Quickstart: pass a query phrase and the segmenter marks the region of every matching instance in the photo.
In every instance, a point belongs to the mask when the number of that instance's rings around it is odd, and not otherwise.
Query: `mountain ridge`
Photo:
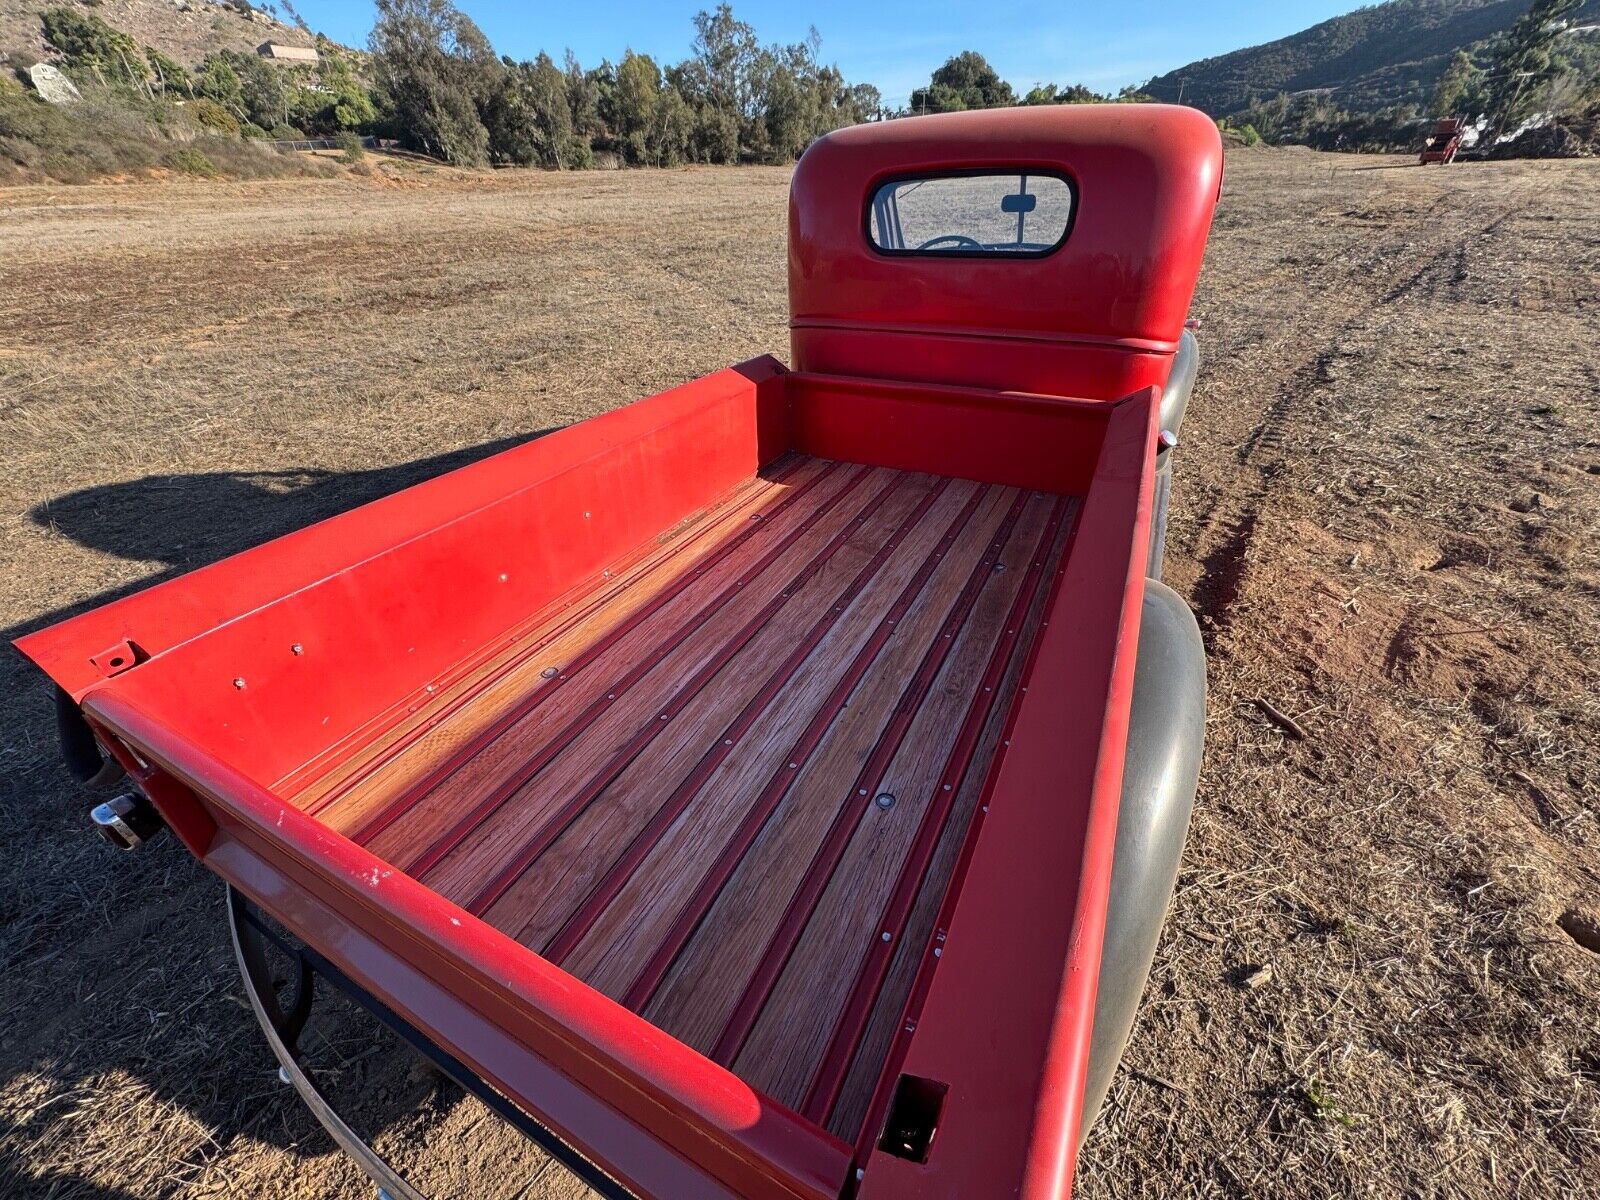
[[[1197,61],[1151,79],[1142,89],[1159,100],[1188,103],[1218,118],[1240,114],[1253,99],[1268,99],[1280,93],[1326,91],[1339,106],[1363,112],[1403,104],[1425,105],[1437,79],[1457,48],[1481,54],[1529,8],[1530,0],[1388,0],[1325,21],[1286,37]],[[1600,19],[1600,0],[1592,0],[1579,11],[1580,20]]]

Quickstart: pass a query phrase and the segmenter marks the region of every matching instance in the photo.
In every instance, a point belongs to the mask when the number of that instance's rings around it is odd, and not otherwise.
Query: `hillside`
[[[1529,6],[1529,0],[1389,0],[1324,22],[1286,38],[1192,63],[1151,80],[1143,89],[1159,99],[1192,104],[1217,117],[1240,112],[1251,100],[1310,90],[1328,90],[1340,107],[1364,111],[1402,103],[1423,104],[1455,49],[1484,49],[1488,41],[1508,28]],[[1591,0],[1582,12],[1584,20],[1600,19],[1600,0]]]
[[[128,33],[141,45],[152,46],[185,65],[196,65],[209,54],[220,50],[253,51],[261,42],[269,40],[288,45],[311,46],[315,39],[296,27],[259,10],[248,13],[212,0],[101,0],[89,10],[115,29]],[[71,6],[75,0],[0,0],[0,53],[17,49],[41,58],[49,53],[40,30],[40,12],[58,5]]]

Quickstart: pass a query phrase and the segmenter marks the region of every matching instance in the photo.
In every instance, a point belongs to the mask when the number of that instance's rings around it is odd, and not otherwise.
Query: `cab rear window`
[[[1076,200],[1071,183],[1059,174],[997,171],[894,179],[879,186],[870,197],[866,223],[868,239],[878,251],[888,254],[982,257],[1041,256],[1061,246],[1070,230]]]

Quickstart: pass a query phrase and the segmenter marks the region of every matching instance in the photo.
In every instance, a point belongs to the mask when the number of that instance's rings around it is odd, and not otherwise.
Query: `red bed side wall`
[[[1082,496],[1090,485],[1105,429],[1105,406],[1101,403],[983,389],[907,383],[874,379],[793,373],[781,378],[787,401],[787,421],[794,450],[811,455],[1075,496]]]
[[[1060,1200],[1070,1194],[1105,919],[1149,537],[1158,395],[1153,388],[1112,409],[1100,461],[1008,735],[1008,746],[985,795],[986,810],[967,849],[956,901],[941,917],[942,956],[928,959],[908,1007],[909,1033],[889,1062],[864,1136],[875,1136],[889,1091],[902,1070],[949,1086],[927,1163],[916,1163],[862,1146],[868,1156],[860,1200],[961,1200],[977,1196],[1014,1196],[1026,1200]]]
[[[777,379],[783,368],[770,358],[725,370],[494,456],[26,637],[17,644],[76,699],[96,685],[113,687],[144,709],[180,721],[186,736],[254,781],[270,784],[358,729],[460,660],[741,482],[785,449],[789,438]],[[108,681],[89,658],[126,639],[150,659]]]
[[[850,1151],[842,1142],[757,1093],[737,1077],[260,787],[109,687],[92,690],[82,706],[90,721],[116,745],[131,744],[150,765],[139,774],[215,821],[215,832],[197,852],[208,866],[237,885],[405,1018],[431,1035],[586,1154],[651,1200],[727,1195],[766,1200],[833,1200],[845,1181]],[[503,1035],[511,1040],[510,1058],[485,1054]],[[413,987],[418,974],[432,985],[420,993]]]

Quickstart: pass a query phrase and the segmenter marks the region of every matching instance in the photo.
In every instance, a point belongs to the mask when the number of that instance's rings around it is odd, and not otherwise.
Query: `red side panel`
[[[1089,489],[1105,425],[1104,405],[1095,402],[966,388],[797,373],[783,376],[793,448],[816,456],[1077,496]]]
[[[491,582],[524,551],[563,557],[543,561],[514,587],[487,589],[472,599],[489,604],[481,619],[508,625],[583,575],[686,516],[699,504],[781,454],[788,442],[777,391],[769,404],[754,404],[763,383],[784,371],[775,359],[764,358],[726,369],[439,477],[19,639],[16,645],[75,698],[107,676],[89,657],[128,640],[149,658],[290,595],[358,569],[382,571],[378,561],[411,541],[470,518],[481,549],[491,547],[503,566],[483,562]],[[585,517],[584,510],[519,513],[515,500],[530,489],[609,456],[619,486],[614,509]],[[429,589],[455,597],[451,632],[469,633],[457,624],[469,611],[458,559],[443,573],[414,575],[392,602],[409,605],[435,603],[445,597],[411,594]],[[632,469],[647,459],[646,449],[669,449],[679,470],[644,473]],[[370,688],[386,657],[415,650],[370,647],[371,656],[357,672]],[[497,518],[506,521],[497,542],[486,534]],[[674,431],[693,433],[674,444]]]
[[[122,640],[139,648],[142,666],[116,675],[116,689],[149,712],[183,714],[185,736],[256,782],[271,785],[413,696],[416,689],[691,514],[721,492],[748,478],[787,445],[781,389],[760,387],[783,369],[769,358],[715,374],[501,454],[23,638],[17,645],[75,697],[108,680],[90,656]]]
[[[682,1196],[733,1196],[779,1200],[832,1200],[843,1185],[849,1162],[848,1146],[754,1091],[746,1083],[258,786],[106,686],[87,695],[83,710],[98,729],[137,746],[168,792],[181,791],[214,813],[220,827],[201,860],[237,885],[409,1020],[465,1059],[509,1096],[643,1195],[665,1200]]]
[[[1197,110],[1158,105],[1032,107],[916,118],[844,129],[815,142],[798,165],[791,191],[789,276],[793,363],[795,370],[973,385],[1111,400],[1165,380],[1190,302],[1221,178],[1221,142],[1214,124]],[[1043,258],[884,256],[872,248],[866,234],[866,209],[876,186],[892,178],[988,169],[1051,172],[1067,175],[1076,185],[1076,216],[1064,246]]]
[[[1010,731],[1008,747],[992,784],[959,889],[959,904],[941,919],[943,955],[924,964],[925,1005],[913,995],[902,1071],[949,1086],[927,1163],[916,1163],[870,1149],[862,1200],[931,1200],[997,1196],[1057,1200],[1070,1194],[1104,927],[1143,589],[1153,481],[1157,396],[1152,388],[1113,410],[1098,469]],[[896,1074],[892,1059],[867,1129],[876,1131]]]

